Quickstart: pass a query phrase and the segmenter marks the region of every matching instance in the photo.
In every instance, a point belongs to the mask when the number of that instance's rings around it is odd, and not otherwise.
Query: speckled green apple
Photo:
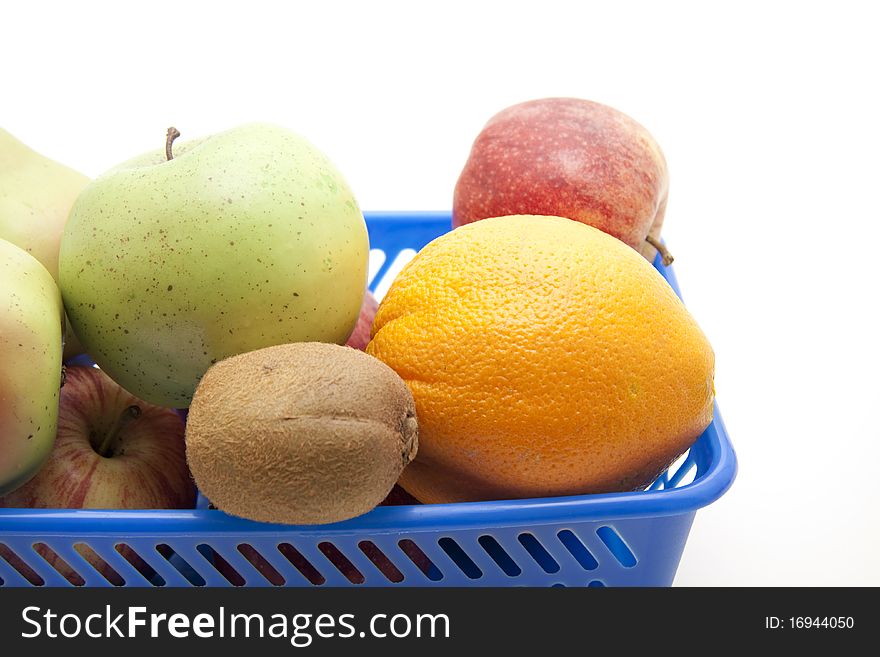
[[[52,450],[56,435],[61,379],[62,340],[64,316],[60,294],[51,274],[31,255],[8,241],[0,239],[0,496],[8,493],[27,482],[38,470]]]
[[[188,407],[198,381],[211,364],[226,357],[271,345],[301,341],[345,342],[358,318],[366,279],[369,246],[365,221],[350,189],[330,159],[302,137],[276,125],[250,124],[188,143],[166,143],[166,148],[128,161],[94,180],[76,200],[63,235],[60,253],[61,289],[71,322],[90,355],[120,385],[142,399],[163,406]]]

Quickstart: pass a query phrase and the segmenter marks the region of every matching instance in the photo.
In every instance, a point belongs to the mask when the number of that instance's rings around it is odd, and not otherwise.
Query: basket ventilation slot
[[[667,472],[675,472],[669,479],[667,488],[674,488],[683,486],[693,482],[696,476],[697,466],[695,458],[689,452],[678,460]]]
[[[605,585],[602,581],[598,580],[594,580],[590,582],[589,581],[588,587],[595,588],[603,588],[606,586]]]
[[[201,587],[205,585],[205,580],[183,557],[176,553],[170,545],[164,543],[156,545],[156,551],[165,559],[193,586]]]
[[[368,269],[368,280],[371,284],[379,272],[386,259],[386,255],[384,251],[380,249],[374,248],[369,250]]]
[[[217,572],[233,586],[239,587],[245,585],[245,580],[237,570],[210,545],[204,543],[196,545],[196,550],[211,564]]]
[[[387,292],[397,275],[416,255],[416,251],[409,248],[404,248],[399,252],[390,264],[386,261],[377,273],[378,282],[374,287],[375,291],[374,294],[377,299],[381,300]]]
[[[35,552],[66,580],[73,586],[80,587],[85,584],[84,578],[47,544],[41,542],[33,544],[33,548]]]
[[[438,540],[438,544],[450,558],[469,579],[477,579],[482,577],[483,573],[477,565],[465,552],[454,539],[447,537],[443,537]]]
[[[546,573],[550,574],[558,572],[560,568],[556,561],[534,535],[529,533],[523,533],[518,536],[518,539],[521,544],[535,561]]]
[[[45,580],[37,573],[7,545],[0,543],[0,557],[8,563],[11,568],[12,568],[32,586],[44,586]]]
[[[692,483],[696,477],[697,473],[697,466],[696,459],[691,450],[683,454],[664,471],[648,488],[648,490],[659,490],[676,488]]]
[[[391,560],[372,541],[365,540],[358,543],[359,549],[388,580],[393,583],[398,583],[404,580],[404,576]]]
[[[318,544],[318,548],[321,552],[336,568],[349,581],[354,584],[361,584],[365,582],[365,577],[357,568],[341,551],[337,546],[330,542],[325,541]]]
[[[595,530],[598,536],[621,565],[626,568],[630,568],[636,565],[637,561],[636,557],[617,532],[612,528],[608,526],[604,526]]]
[[[136,552],[132,547],[125,543],[119,543],[114,546],[115,551],[123,558],[143,577],[153,586],[162,587],[166,585],[166,580]]]
[[[113,586],[125,586],[126,582],[122,575],[105,560],[89,545],[83,542],[79,542],[73,545],[76,552],[85,560],[105,579]]]
[[[325,584],[326,580],[322,574],[290,543],[281,543],[278,547],[279,552],[313,585],[317,586]]]
[[[506,575],[510,577],[515,577],[520,575],[522,571],[518,565],[493,536],[489,535],[483,535],[478,540],[480,545]]]
[[[443,578],[443,574],[439,569],[421,549],[415,542],[410,539],[403,539],[397,543],[399,548],[426,577],[432,581],[438,581]]]
[[[285,578],[276,569],[256,548],[249,544],[239,544],[237,547],[238,552],[256,569],[258,573],[274,586],[283,586],[286,582]]]
[[[594,556],[571,530],[566,529],[559,532],[557,535],[560,541],[563,545],[572,555],[584,570],[590,571],[598,568],[598,563]]]

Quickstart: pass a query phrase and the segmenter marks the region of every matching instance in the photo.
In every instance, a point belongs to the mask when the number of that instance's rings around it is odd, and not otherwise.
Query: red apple
[[[564,216],[593,226],[620,239],[652,261],[659,246],[666,265],[672,262],[659,241],[667,201],[668,175],[665,159],[658,145],[645,128],[622,112],[598,103],[574,98],[547,98],[513,105],[492,117],[475,140],[468,160],[455,187],[452,220],[453,227],[490,217],[520,214]]]
[[[378,308],[378,302],[370,291],[366,290],[364,294],[362,305],[357,323],[346,345],[363,351],[366,347],[370,340],[371,327]]]
[[[123,389],[100,370],[92,367],[67,367],[65,383],[61,390],[57,438],[46,463],[28,483],[0,499],[0,508],[119,509],[169,509],[194,508],[196,489],[186,464],[183,421],[177,412],[141,401]],[[78,576],[45,547],[38,547],[37,551],[70,581],[76,583]],[[92,550],[84,550],[83,557],[115,584],[118,577]],[[123,555],[137,563],[136,555]]]

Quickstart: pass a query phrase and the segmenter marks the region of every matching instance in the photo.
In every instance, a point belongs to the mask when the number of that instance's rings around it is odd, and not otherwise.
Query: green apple
[[[162,406],[187,407],[198,382],[210,365],[226,357],[272,345],[300,341],[346,342],[358,318],[367,272],[369,245],[364,218],[345,180],[327,157],[302,137],[276,125],[250,124],[199,140],[172,145],[174,135],[170,129],[165,149],[130,160],[94,180],[75,201],[61,243],[60,274],[62,295],[74,328],[92,358],[120,385],[142,399]]]
[[[64,226],[73,202],[90,179],[77,171],[37,153],[5,130],[0,129],[0,237],[22,248],[38,260],[50,273],[57,283],[59,245]],[[64,358],[70,358],[83,351],[74,334],[69,330],[65,342]]]
[[[64,314],[59,291],[51,275],[34,257],[10,242],[0,238],[0,496],[10,492],[27,482],[37,471],[51,451],[56,436],[61,380],[62,339],[64,324]]]

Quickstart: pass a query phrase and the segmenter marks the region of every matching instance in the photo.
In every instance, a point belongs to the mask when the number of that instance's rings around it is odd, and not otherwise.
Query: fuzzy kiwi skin
[[[297,343],[270,347],[228,358],[213,365],[199,383],[189,410],[186,431],[187,460],[197,485],[216,507],[232,515],[258,521],[288,524],[325,524],[359,516],[377,506],[391,490],[404,467],[414,458],[419,443],[414,401],[403,380],[383,362],[353,348],[323,343]]]

